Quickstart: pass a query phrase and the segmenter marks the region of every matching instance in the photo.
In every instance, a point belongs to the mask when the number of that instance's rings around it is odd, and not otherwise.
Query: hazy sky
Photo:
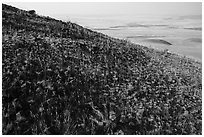
[[[163,2],[165,3],[157,2],[143,2],[145,3],[139,2],[132,3],[130,2],[112,3],[108,2],[104,3],[99,2],[95,3],[92,2],[88,3],[89,2],[81,3],[83,2],[77,3],[26,3],[18,2],[20,3],[5,3],[20,8],[27,10],[34,9],[38,14],[43,15],[65,14],[71,15],[74,14],[80,14],[84,15],[95,14],[107,14],[112,15],[110,14],[117,15],[125,14],[142,15],[201,15],[202,13],[202,6],[201,2],[194,3],[190,2],[185,2],[187,3],[181,2]]]

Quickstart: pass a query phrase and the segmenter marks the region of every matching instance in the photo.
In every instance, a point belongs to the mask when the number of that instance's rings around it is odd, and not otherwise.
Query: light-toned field
[[[182,55],[190,57],[200,61],[202,60],[202,20],[201,16],[171,16],[167,17],[155,16],[134,16],[132,15],[126,16],[81,16],[77,15],[69,16],[62,15],[57,17],[65,20],[69,19],[79,24],[89,28],[108,35],[113,37],[125,39],[129,40],[132,42],[139,44],[156,49],[161,50],[167,49],[171,52]]]

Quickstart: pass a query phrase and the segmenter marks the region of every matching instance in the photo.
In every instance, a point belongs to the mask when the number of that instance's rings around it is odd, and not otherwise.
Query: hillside
[[[73,134],[71,135],[80,134],[147,134],[202,134],[202,85],[201,68],[202,64],[191,59],[165,52],[161,52],[128,42],[124,40],[115,39],[108,36],[82,27],[76,24],[69,22],[65,22],[48,17],[36,15],[36,13],[18,9],[14,7],[3,4],[2,7],[2,128],[3,134]]]

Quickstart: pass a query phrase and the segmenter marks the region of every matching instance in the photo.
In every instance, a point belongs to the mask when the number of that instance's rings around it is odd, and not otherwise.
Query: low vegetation
[[[105,35],[82,27],[76,24],[69,22],[65,22],[47,17],[40,16],[3,4],[2,7],[2,108],[2,134],[74,134],[125,134],[129,135],[134,134],[159,134],[166,134],[170,135],[175,134],[202,134],[202,101],[201,94],[202,88],[201,67],[201,63],[188,58],[181,57],[167,52],[161,52],[125,41],[109,37]]]

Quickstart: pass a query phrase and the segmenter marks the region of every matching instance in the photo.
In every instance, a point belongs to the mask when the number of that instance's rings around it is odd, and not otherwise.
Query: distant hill
[[[175,134],[202,134],[202,85],[201,68],[202,64],[191,59],[166,52],[160,52],[127,41],[114,38],[108,36],[91,30],[70,22],[65,22],[48,17],[38,15],[34,12],[22,10],[16,8],[8,5],[2,4],[2,130],[3,134],[67,134],[125,134],[129,135],[134,134],[166,134],[170,135]]]

